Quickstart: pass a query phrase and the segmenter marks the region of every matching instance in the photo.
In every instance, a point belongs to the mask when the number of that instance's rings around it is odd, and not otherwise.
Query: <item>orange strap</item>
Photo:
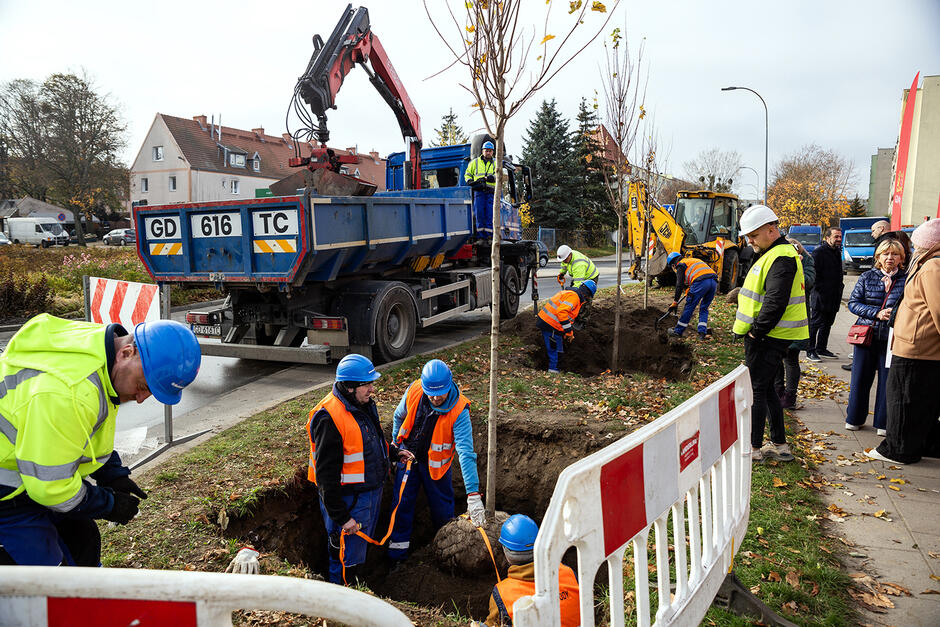
[[[345,562],[345,535],[356,535],[362,538],[367,542],[380,546],[386,542],[392,534],[398,507],[400,505],[402,496],[409,477],[412,464],[411,460],[408,459],[399,491],[397,503],[391,515],[387,532],[383,538],[379,541],[374,540],[360,530],[362,526],[354,532],[341,531],[340,544],[340,560],[342,568],[343,579],[344,585],[348,585],[345,573],[346,569]]]
[[[487,548],[493,564],[496,575],[497,582],[500,582],[501,580],[490,541],[489,540],[487,535],[482,527],[476,527],[476,528],[482,537],[485,545]],[[469,515],[465,513],[460,516],[465,519],[469,519]]]

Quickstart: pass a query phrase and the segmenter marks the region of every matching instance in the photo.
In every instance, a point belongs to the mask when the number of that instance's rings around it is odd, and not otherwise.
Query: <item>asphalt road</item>
[[[274,362],[205,356],[196,379],[186,390],[180,403],[172,408],[172,430],[176,439],[208,429],[218,430],[242,418],[332,380],[335,366],[295,365]],[[121,407],[117,420],[116,447],[128,463],[144,457],[160,446],[165,440],[165,409],[155,399],[151,398],[141,404],[130,404]],[[413,353],[418,354],[432,351],[488,333],[490,325],[490,308],[481,308],[419,331]],[[560,288],[556,280],[559,264],[551,261],[547,267],[538,270],[538,297],[543,301],[558,292]],[[608,287],[616,284],[616,265],[613,256],[596,261],[600,275],[599,287]],[[531,308],[531,284],[527,293],[521,297],[520,309]],[[0,331],[0,347],[4,347],[16,330]],[[185,320],[185,310],[173,313],[173,319]],[[625,261],[623,271],[630,264]]]

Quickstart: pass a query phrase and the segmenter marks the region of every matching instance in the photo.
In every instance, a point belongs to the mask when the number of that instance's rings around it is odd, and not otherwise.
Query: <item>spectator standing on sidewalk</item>
[[[878,447],[867,452],[868,457],[891,463],[917,463],[923,455],[940,456],[940,393],[936,390],[940,377],[940,219],[933,219],[919,226],[911,236],[915,251],[909,267],[903,296],[894,311],[892,355],[887,380],[887,436]]]
[[[879,436],[884,436],[886,432],[886,381],[888,372],[885,362],[889,327],[888,323],[892,310],[904,291],[906,275],[903,267],[906,259],[903,245],[895,239],[885,239],[876,249],[873,268],[860,276],[849,300],[848,307],[851,312],[859,316],[854,324],[869,326],[872,338],[869,346],[855,345],[852,363],[852,371],[845,429],[854,431],[859,430],[865,423],[868,414],[870,390],[876,374],[878,379],[873,424]]]
[[[841,257],[841,247],[842,231],[837,227],[832,227],[827,230],[827,234],[822,244],[816,247],[812,254],[814,261],[816,274],[814,286],[810,296],[809,347],[806,355],[809,360],[819,362],[821,357],[834,358],[838,356],[827,349],[830,330],[840,306],[843,288],[843,271]]]
[[[801,409],[802,405],[797,405],[797,392],[801,374],[799,359],[800,352],[808,349],[809,340],[795,340],[788,348],[780,368],[778,368],[775,380],[775,391],[780,399],[783,409]],[[805,291],[809,292],[813,287],[815,278],[815,268],[813,258],[805,249],[799,241],[793,238],[786,239],[798,251],[803,266]]]
[[[872,225],[871,230],[871,234],[874,241],[873,248],[877,251],[879,245],[886,240],[894,240],[899,241],[904,248],[905,259],[910,260],[912,249],[910,237],[902,230],[894,231],[890,231],[890,222],[886,220],[881,220]]]
[[[780,233],[777,216],[768,206],[754,205],[745,210],[740,219],[740,232],[746,235],[751,246],[758,253],[739,293],[733,334],[744,337],[745,362],[749,369],[753,393],[751,444],[753,461],[759,462],[768,457],[782,461],[792,461],[794,457],[786,443],[783,410],[773,387],[775,375],[791,342],[809,338],[802,264],[796,251]],[[769,415],[771,441],[762,447],[765,425]]]

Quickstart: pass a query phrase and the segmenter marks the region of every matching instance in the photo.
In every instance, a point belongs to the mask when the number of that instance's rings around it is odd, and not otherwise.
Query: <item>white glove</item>
[[[481,496],[478,492],[467,494],[468,515],[469,514],[471,522],[478,527],[484,526],[485,520],[485,510]]]
[[[245,574],[259,574],[260,570],[260,566],[258,558],[260,553],[253,549],[246,547],[241,549],[231,561],[225,571],[226,572]]]

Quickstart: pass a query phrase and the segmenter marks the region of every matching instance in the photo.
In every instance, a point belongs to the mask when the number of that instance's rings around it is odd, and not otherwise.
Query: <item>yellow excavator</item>
[[[666,265],[666,257],[673,252],[702,259],[719,275],[719,291],[725,293],[738,286],[743,277],[752,253],[743,236],[738,233],[739,199],[733,194],[703,190],[678,192],[674,212],[670,212],[653,200],[648,199],[645,183],[639,181],[630,183],[628,193],[627,220],[630,242],[634,255],[634,261],[629,271],[633,279],[656,278],[660,285],[669,285],[676,279]]]

